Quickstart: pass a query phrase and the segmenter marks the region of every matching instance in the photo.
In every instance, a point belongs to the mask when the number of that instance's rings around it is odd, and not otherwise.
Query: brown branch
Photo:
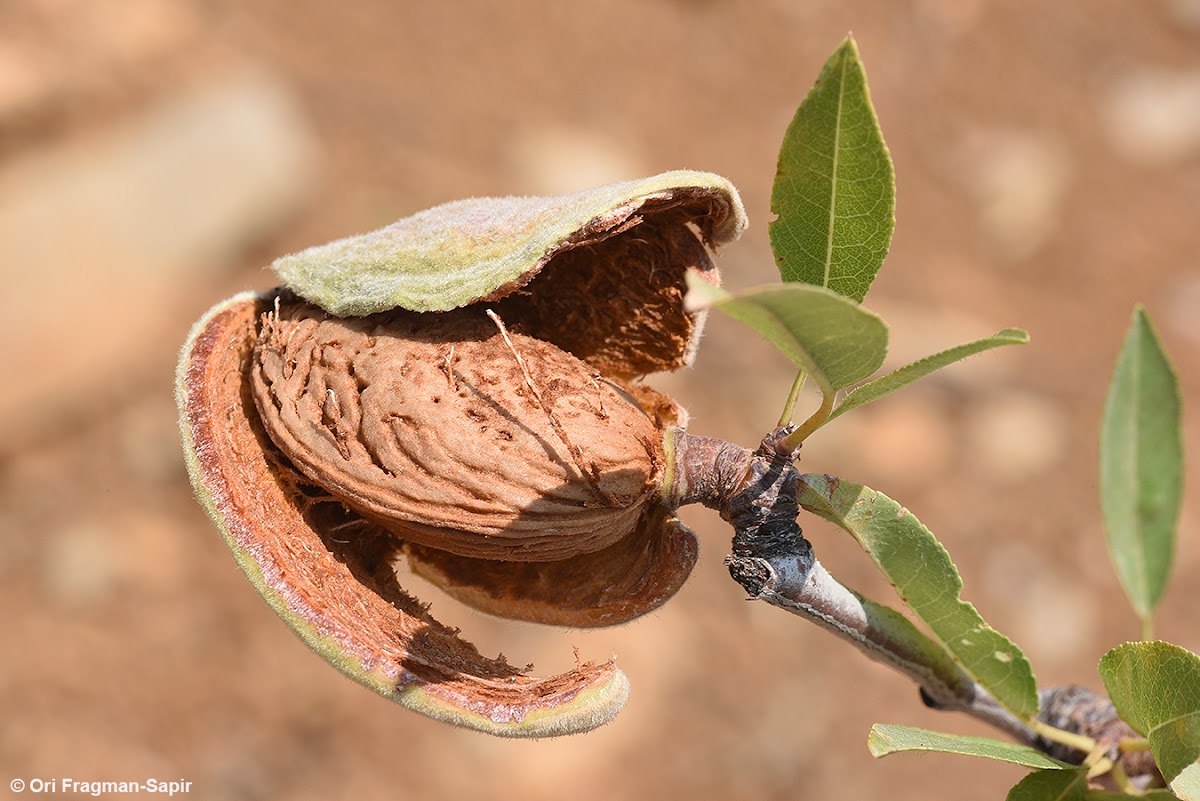
[[[867,657],[902,673],[919,687],[923,701],[932,708],[964,713],[1048,754],[1078,764],[1087,755],[1040,738],[1031,727],[1002,706],[955,663],[946,651],[902,615],[845,587],[829,574],[815,557],[796,520],[798,514],[796,453],[783,444],[791,429],[777,429],[753,452],[722,440],[691,435],[677,428],[668,436],[674,467],[669,495],[674,506],[697,502],[716,510],[734,527],[733,552],[725,561],[731,575],[753,600],[761,600],[812,622],[855,647]],[[1133,734],[1107,699],[1081,687],[1064,687],[1041,691],[1042,710],[1037,719],[1053,726],[1090,737],[1109,748],[1109,756],[1142,784],[1153,782],[1156,772],[1148,753],[1120,753],[1118,741]]]

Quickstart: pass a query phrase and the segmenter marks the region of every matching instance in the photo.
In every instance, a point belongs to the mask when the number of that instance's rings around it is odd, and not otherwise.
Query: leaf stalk
[[[1097,743],[1093,738],[1057,728],[1035,718],[1024,722],[1037,734],[1045,740],[1067,746],[1087,754],[1092,752],[1096,747]]]
[[[1150,751],[1151,746],[1148,739],[1139,737],[1123,737],[1118,742],[1118,747],[1122,753],[1128,753],[1145,752]]]
[[[833,410],[836,392],[822,388],[822,402],[819,408],[803,423],[784,438],[781,444],[787,451],[794,451],[799,448],[806,438],[828,420]]]
[[[804,369],[800,369],[797,373],[796,377],[789,392],[784,408],[777,425],[778,428],[782,428],[791,423],[795,407],[798,401],[800,392],[807,379],[807,373]]]

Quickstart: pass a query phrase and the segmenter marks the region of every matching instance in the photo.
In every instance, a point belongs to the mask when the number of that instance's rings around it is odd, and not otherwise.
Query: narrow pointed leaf
[[[1200,657],[1181,647],[1160,641],[1123,644],[1109,651],[1099,663],[1099,673],[1120,716],[1149,741],[1154,758],[1168,784],[1200,759]],[[1193,767],[1184,778],[1185,782],[1194,782],[1199,777]]]
[[[870,731],[868,743],[871,754],[877,758],[899,752],[914,751],[931,751],[986,758],[1010,763],[1036,769],[1075,769],[1072,765],[1056,760],[1029,746],[985,737],[949,734],[915,727],[891,724],[875,724]]]
[[[894,169],[876,117],[854,39],[848,37],[825,64],[817,81],[799,107],[782,143],[770,209],[779,216],[768,226],[772,247],[782,280],[822,286],[861,302],[887,254],[894,225]]]
[[[1018,647],[984,621],[975,608],[961,599],[962,581],[946,550],[920,521],[898,503],[877,491],[827,475],[804,474],[799,482],[799,505],[849,532],[872,558],[903,599],[968,674],[1014,714],[1027,719],[1038,713],[1036,685],[1030,664]]]
[[[1028,335],[1023,329],[1003,329],[993,336],[960,345],[916,361],[853,389],[843,398],[826,422],[830,421],[847,411],[875,401],[951,364],[981,352],[1005,345],[1028,343]]]
[[[823,389],[830,392],[847,387],[870,376],[881,366],[886,355],[888,330],[880,317],[835,292],[818,287],[797,284],[764,286],[731,294],[712,285],[693,273],[688,273],[688,309],[716,307],[749,326],[762,335],[794,363],[808,372]]]
[[[1119,577],[1132,605],[1146,624],[1166,587],[1171,565],[1182,491],[1183,456],[1180,429],[1181,408],[1177,379],[1143,308],[1137,307],[1118,359],[1105,404],[1100,445],[1100,484],[1101,504],[1109,547]]]
[[[1040,770],[1029,774],[1010,790],[1006,797],[1006,801],[1083,801],[1086,797],[1087,784],[1086,769],[1079,767],[1069,770]]]

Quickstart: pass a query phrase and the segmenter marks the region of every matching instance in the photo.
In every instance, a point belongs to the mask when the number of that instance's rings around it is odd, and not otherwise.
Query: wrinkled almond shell
[[[489,659],[436,620],[398,585],[393,565],[401,546],[384,531],[350,514],[310,485],[276,450],[259,424],[246,376],[259,317],[270,307],[266,296],[243,293],[217,306],[197,323],[184,350],[177,378],[177,393],[189,473],[203,505],[226,540],[243,571],[268,603],[308,645],[347,675],[384,696],[429,717],[497,735],[543,737],[582,731],[601,725],[617,714],[628,694],[628,680],[613,662],[585,663],[566,673],[543,678],[528,676],[501,659]]]
[[[489,614],[546,624],[581,628],[619,625],[654,610],[676,593],[690,574],[699,553],[693,533],[660,505],[648,508],[635,532],[603,550],[555,562],[498,562],[468,558],[412,544],[404,549],[413,571],[460,601]]]
[[[633,531],[647,506],[658,502],[663,468],[662,435],[656,423],[627,392],[603,379],[583,361],[547,342],[519,334],[504,335],[477,305],[441,315],[398,311],[361,318],[332,318],[310,304],[284,301],[265,316],[250,373],[257,408],[272,440],[305,475],[359,512],[408,540],[463,556],[502,561],[555,561],[608,547]]]

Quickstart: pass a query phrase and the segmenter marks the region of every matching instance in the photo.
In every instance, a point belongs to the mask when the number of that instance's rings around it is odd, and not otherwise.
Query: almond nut
[[[640,382],[640,375],[685,366],[693,354],[703,318],[682,307],[688,269],[717,282],[707,250],[736,238],[746,223],[739,199],[726,180],[704,173],[676,172],[556,198],[475,199],[438,206],[375,232],[310,249],[274,263],[285,287],[268,293],[239,295],[217,306],[196,324],[181,357],[176,387],[185,452],[196,493],[260,594],[307,643],[342,671],[378,692],[430,717],[505,736],[547,736],[594,728],[620,711],[629,685],[614,663],[584,663],[558,677],[534,678],[498,659],[486,659],[400,587],[396,567],[401,562],[464,602],[492,614],[559,625],[591,626],[619,624],[658,607],[682,585],[697,557],[694,536],[674,517],[664,431],[687,422],[682,408]]]

